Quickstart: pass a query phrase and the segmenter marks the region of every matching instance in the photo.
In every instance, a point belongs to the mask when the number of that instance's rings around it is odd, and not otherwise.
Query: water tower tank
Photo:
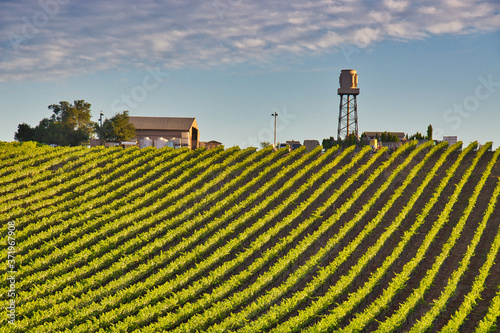
[[[339,79],[340,87],[338,90],[338,94],[346,94],[355,95],[359,94],[358,81],[358,76],[356,70],[350,69],[343,69],[345,70],[341,70],[341,73]]]

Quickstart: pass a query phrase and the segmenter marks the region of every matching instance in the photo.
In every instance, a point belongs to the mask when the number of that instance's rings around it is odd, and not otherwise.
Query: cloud
[[[408,8],[410,4],[409,1],[393,0],[384,0],[384,5],[391,11],[397,12],[401,12]]]
[[[137,1],[127,0],[90,1],[50,0],[2,1],[0,16],[0,81],[55,79],[61,77],[107,69],[133,66],[160,65],[166,68],[193,67],[211,67],[229,64],[269,62],[282,55],[304,57],[325,52],[336,52],[350,44],[363,48],[386,39],[408,40],[446,34],[466,34],[500,29],[500,13],[498,2],[448,0],[430,1],[383,0],[378,2],[366,0],[300,0],[278,1],[211,0],[207,1],[179,0]]]
[[[434,34],[438,34],[455,33],[460,32],[464,27],[462,22],[458,20],[453,21],[444,23],[440,23],[433,25],[430,26],[426,29],[430,32]]]

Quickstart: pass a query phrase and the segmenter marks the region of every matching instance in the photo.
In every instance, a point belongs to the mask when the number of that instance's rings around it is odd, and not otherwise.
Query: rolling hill
[[[212,150],[111,148],[53,148],[31,144],[0,144],[0,208],[5,266],[1,296],[7,310],[0,320],[0,327],[9,332],[87,332],[110,331],[135,332],[260,332],[402,331],[419,332],[485,332],[499,329],[500,301],[500,180],[499,149],[492,152],[490,143],[480,147],[474,142],[467,146],[412,142],[391,153],[384,148],[374,153],[368,148],[304,152],[304,147],[291,152],[220,147]]]

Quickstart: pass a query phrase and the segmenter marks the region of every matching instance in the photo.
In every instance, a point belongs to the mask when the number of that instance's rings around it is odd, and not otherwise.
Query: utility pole
[[[275,117],[274,126],[274,143],[273,147],[276,148],[276,139],[277,123],[277,118],[278,114],[276,111],[271,115]]]
[[[100,113],[99,122],[100,125],[99,130],[102,136],[103,131],[102,133],[102,118],[104,114],[103,113],[101,109]],[[101,145],[103,144],[103,140],[100,136],[99,138],[99,144]]]

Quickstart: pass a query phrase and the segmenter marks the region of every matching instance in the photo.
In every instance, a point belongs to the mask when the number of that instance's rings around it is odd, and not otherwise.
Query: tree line
[[[364,131],[359,138],[353,133],[349,134],[345,139],[340,138],[336,139],[333,137],[323,139],[322,143],[323,149],[329,149],[335,146],[348,147],[354,145],[362,146],[368,144],[367,136]],[[427,131],[427,135],[424,135],[418,132],[410,136],[406,133],[406,140],[433,140],[433,130],[432,125],[428,125]],[[386,131],[384,132],[376,133],[376,139],[382,142],[399,142],[400,140],[396,135]]]
[[[50,117],[42,119],[39,124],[33,127],[26,123],[18,124],[18,130],[15,132],[14,139],[20,142],[34,141],[45,144],[51,144],[63,146],[75,146],[87,144],[92,136],[96,136],[102,140],[112,142],[117,142],[129,140],[135,136],[135,127],[129,121],[128,111],[117,113],[109,119],[105,119],[102,124],[91,121],[91,104],[82,100],[76,100],[72,103],[62,101],[57,104],[52,104],[47,107],[53,112]]]

